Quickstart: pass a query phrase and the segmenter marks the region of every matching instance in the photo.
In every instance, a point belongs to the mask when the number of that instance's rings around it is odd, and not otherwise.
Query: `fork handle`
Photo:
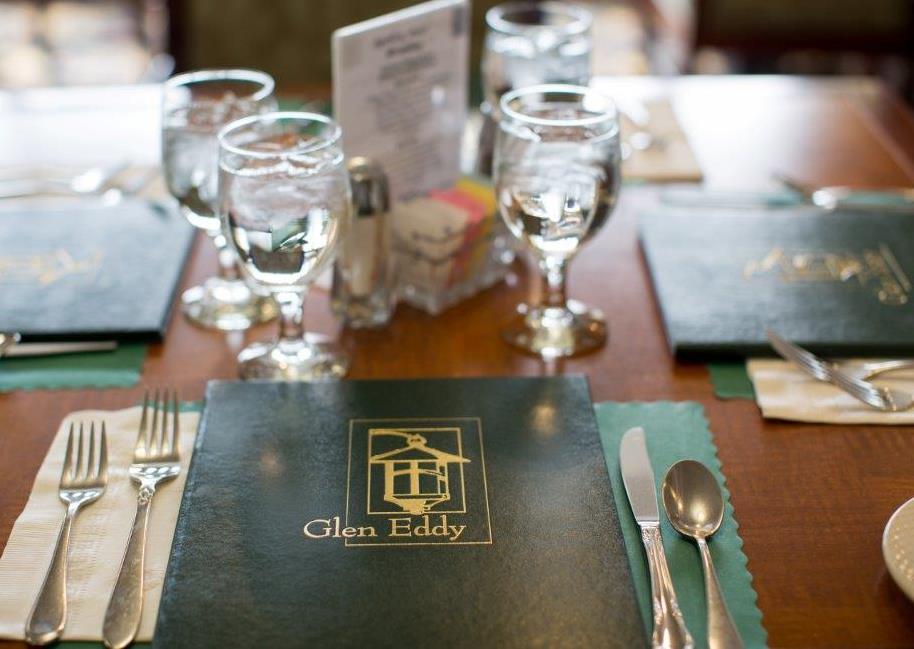
[[[103,640],[106,647],[117,649],[125,647],[132,642],[138,630],[142,614],[145,552],[147,529],[154,488],[144,485],[139,490],[136,514],[116,583],[107,607],[103,627]]]
[[[882,362],[872,362],[864,363],[859,367],[865,374],[865,379],[870,379],[882,374],[889,372],[914,368],[914,360],[891,360]]]
[[[66,516],[60,530],[52,559],[40,591],[31,611],[25,629],[25,638],[28,643],[34,645],[44,645],[54,641],[59,637],[65,625],[67,608],[66,585],[68,552],[71,528],[78,508],[72,505],[68,507]]]

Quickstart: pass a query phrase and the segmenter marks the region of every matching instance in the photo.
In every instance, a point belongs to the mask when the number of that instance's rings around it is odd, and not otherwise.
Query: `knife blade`
[[[659,524],[659,509],[656,492],[654,476],[646,448],[645,434],[643,428],[638,427],[631,429],[624,434],[620,447],[620,462],[623,480],[632,511],[638,524],[647,523]]]
[[[647,449],[644,428],[636,427],[629,430],[623,435],[620,445],[620,467],[625,488],[634,517],[640,528],[649,568],[654,626],[651,641],[652,649],[693,649],[694,641],[685,625],[678,603],[664,552],[660,530],[659,509],[653,472]]]

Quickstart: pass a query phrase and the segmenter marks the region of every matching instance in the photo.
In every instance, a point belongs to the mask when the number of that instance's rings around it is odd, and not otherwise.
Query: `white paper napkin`
[[[25,622],[44,579],[66,508],[58,497],[58,486],[64,458],[69,422],[105,420],[108,440],[108,484],[104,495],[79,513],[71,532],[68,581],[68,615],[62,638],[68,640],[100,640],[105,611],[118,573],[135,512],[137,491],[128,474],[142,408],[136,407],[117,411],[84,411],[73,413],[63,421],[40,468],[27,504],[14,526],[0,561],[0,638],[23,639]],[[199,412],[184,412],[179,415],[182,471],[175,480],[160,485],[155,496],[149,522],[146,556],[143,612],[137,640],[148,641],[152,636],[173,534],[199,419]]]
[[[622,171],[624,179],[651,182],[696,182],[702,180],[702,173],[688,140],[680,125],[670,101],[663,99],[645,102],[651,120],[645,128],[658,143],[644,150],[633,150],[630,157],[623,162]],[[631,133],[641,129],[623,116],[622,121],[623,142]]]
[[[792,363],[780,360],[750,359],[747,363],[747,372],[753,384],[757,402],[765,418],[824,423],[901,425],[914,424],[914,410],[894,413],[882,412],[868,406],[836,387],[808,376]],[[914,393],[914,372],[902,371],[880,376],[877,383]],[[872,362],[879,359],[850,359],[849,363]]]

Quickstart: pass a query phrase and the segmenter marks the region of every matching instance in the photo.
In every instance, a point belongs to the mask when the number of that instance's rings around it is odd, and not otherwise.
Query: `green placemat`
[[[128,387],[138,383],[147,349],[145,344],[123,344],[111,351],[24,358],[3,358],[0,362],[0,392],[19,390],[76,388],[95,388]]]
[[[595,405],[606,461],[644,623],[649,634],[651,629],[650,585],[647,564],[638,527],[631,512],[620,473],[618,453],[620,440],[625,431],[636,426],[644,427],[659,494],[661,482],[669,466],[681,459],[696,459],[709,467],[723,488],[726,505],[722,527],[709,543],[724,596],[747,649],[758,649],[766,646],[766,635],[746,559],[713,440],[701,405],[693,402],[616,403],[608,402]],[[672,578],[686,623],[696,642],[696,648],[708,647],[704,585],[697,545],[677,534],[661,511],[662,535]]]
[[[714,393],[719,399],[744,399],[755,400],[755,395],[753,385],[748,375],[745,362],[732,362],[730,363],[711,363],[707,365]]]

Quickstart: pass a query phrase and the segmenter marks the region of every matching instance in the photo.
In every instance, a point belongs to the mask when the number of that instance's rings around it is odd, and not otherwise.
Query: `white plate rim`
[[[882,550],[883,558],[888,570],[894,581],[902,591],[906,594],[908,598],[914,601],[914,580],[908,580],[902,575],[899,567],[890,554],[889,543],[889,537],[892,529],[902,511],[910,508],[914,508],[914,498],[911,498],[901,505],[893,512],[884,529],[882,541]]]

